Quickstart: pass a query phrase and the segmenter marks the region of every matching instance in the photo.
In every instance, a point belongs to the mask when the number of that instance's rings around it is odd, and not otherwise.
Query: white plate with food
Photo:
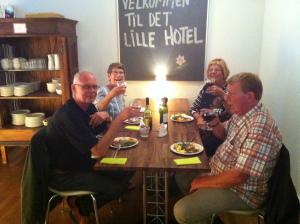
[[[171,151],[177,154],[182,155],[187,155],[187,156],[191,155],[195,155],[200,153],[204,150],[203,146],[197,143],[192,142],[188,142],[180,141],[182,142],[177,142],[171,145],[170,147]]]
[[[141,123],[140,122],[142,118],[143,117],[135,117],[127,119],[124,121],[124,123],[133,125],[137,125]]]
[[[172,121],[177,122],[183,123],[188,122],[190,122],[194,120],[194,117],[191,116],[184,113],[176,113],[178,114],[173,114],[170,118]]]
[[[138,139],[130,137],[116,137],[113,141],[111,145],[109,146],[112,148],[113,148],[117,149],[120,144],[120,149],[125,149],[130,148],[135,146],[139,143]]]

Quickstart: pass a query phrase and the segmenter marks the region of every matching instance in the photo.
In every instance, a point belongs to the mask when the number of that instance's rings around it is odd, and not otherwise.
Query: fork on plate
[[[117,158],[116,157],[121,148],[121,144],[120,142],[117,146],[117,149],[114,154],[113,158]]]

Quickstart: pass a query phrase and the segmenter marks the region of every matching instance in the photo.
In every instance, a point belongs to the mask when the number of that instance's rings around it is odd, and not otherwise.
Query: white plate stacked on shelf
[[[13,96],[14,94],[14,85],[2,85],[4,86],[0,86],[0,96]]]
[[[34,113],[26,114],[25,119],[25,126],[27,127],[31,127],[31,128],[35,127],[39,127],[43,125],[43,121],[45,118],[45,114],[40,112],[38,113]]]
[[[30,110],[28,109],[23,109],[19,110],[16,110],[11,112],[12,120],[12,124],[15,125],[24,125],[25,123],[25,116],[30,113]]]
[[[14,95],[17,96],[23,96],[27,95],[31,92],[31,88],[29,84],[28,86],[27,82],[26,84],[22,84],[14,86]]]

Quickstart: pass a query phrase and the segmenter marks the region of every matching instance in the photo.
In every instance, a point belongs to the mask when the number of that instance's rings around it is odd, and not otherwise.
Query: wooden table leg
[[[7,164],[7,162],[6,149],[4,145],[2,145],[0,146],[1,148],[1,152],[2,162],[3,164]]]

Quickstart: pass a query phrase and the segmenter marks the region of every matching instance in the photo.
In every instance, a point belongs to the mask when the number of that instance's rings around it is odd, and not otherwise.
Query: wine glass
[[[212,129],[213,128],[209,127],[208,123],[212,121],[218,114],[216,110],[206,109],[201,109],[200,111],[200,115],[202,116],[204,123],[199,127],[203,130],[212,131]]]
[[[116,85],[119,87],[120,86],[124,86],[126,89],[127,85],[127,84],[123,79],[121,80],[116,81]]]
[[[210,92],[208,90],[210,86],[214,85],[216,80],[212,78],[208,79],[207,78],[204,82],[204,88],[206,88],[205,92],[208,93]]]
[[[116,83],[117,87],[121,86],[127,88],[127,84],[124,80],[123,78],[122,80],[120,80],[116,81]],[[127,95],[123,94],[121,94],[125,96]]]

